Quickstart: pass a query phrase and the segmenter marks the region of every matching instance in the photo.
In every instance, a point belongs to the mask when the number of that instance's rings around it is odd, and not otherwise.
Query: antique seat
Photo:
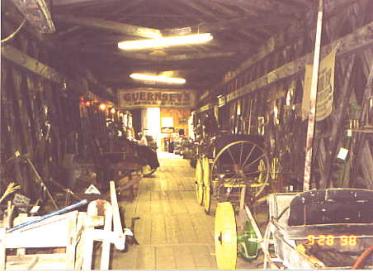
[[[290,204],[290,213],[288,223],[289,226],[311,225],[327,224],[350,223],[373,223],[373,215],[371,211],[373,207],[373,191],[361,189],[327,189],[325,190],[314,190],[302,193],[293,198]]]

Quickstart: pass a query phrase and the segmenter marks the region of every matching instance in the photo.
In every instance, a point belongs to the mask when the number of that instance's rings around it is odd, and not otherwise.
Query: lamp
[[[132,73],[129,77],[135,80],[141,80],[147,82],[154,82],[170,84],[176,84],[181,85],[186,83],[186,80],[183,78],[175,77],[171,77],[163,75],[148,74],[136,73]]]
[[[118,43],[118,48],[124,50],[140,50],[154,48],[160,48],[178,46],[188,45],[199,44],[205,43],[211,41],[214,37],[209,33],[205,33],[201,34],[196,34],[179,36],[175,36],[163,37],[152,39],[136,40],[126,41],[122,41]]]

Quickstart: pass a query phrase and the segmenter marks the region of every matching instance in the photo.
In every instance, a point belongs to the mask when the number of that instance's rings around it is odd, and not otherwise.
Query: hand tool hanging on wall
[[[34,164],[32,163],[31,159],[27,156],[25,156],[26,162],[28,163],[32,170],[37,180],[37,181],[42,187],[46,192],[49,198],[53,204],[56,209],[58,209],[58,206],[56,202],[48,189],[45,184],[43,180],[36,169]]]
[[[42,178],[36,169],[35,165],[32,162],[28,155],[21,155],[19,151],[16,151],[15,155],[6,161],[8,161],[13,160],[19,158],[23,159],[30,167],[37,181],[45,192],[46,192],[53,205],[57,210],[58,208],[58,206],[55,200],[47,187],[44,182]]]

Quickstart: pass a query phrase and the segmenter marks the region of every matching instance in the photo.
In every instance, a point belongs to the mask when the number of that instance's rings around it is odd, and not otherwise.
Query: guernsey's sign
[[[136,108],[155,107],[185,108],[193,108],[195,105],[195,96],[193,91],[189,90],[164,90],[148,88],[140,88],[136,89],[122,89],[118,90],[118,102],[119,108],[126,109]]]

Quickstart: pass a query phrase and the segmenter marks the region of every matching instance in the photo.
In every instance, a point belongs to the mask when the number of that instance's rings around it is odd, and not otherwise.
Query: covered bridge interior
[[[372,267],[373,233],[362,231],[363,227],[372,230],[373,220],[366,211],[373,207],[373,0],[189,0],[1,0],[1,97],[0,234],[0,269],[223,269],[274,268],[306,269],[315,268],[353,268]],[[280,240],[271,220],[289,216],[289,237],[297,247],[288,250]],[[36,238],[49,230],[51,239],[56,228],[61,228],[72,240],[42,245]],[[288,200],[293,200],[281,214],[279,200]],[[333,209],[348,211],[331,218]],[[318,220],[315,211],[328,211]],[[330,206],[341,201],[352,206]],[[47,219],[60,216],[58,224]],[[328,230],[318,230],[322,224],[330,226]],[[304,216],[296,207],[304,207]],[[345,227],[352,234],[343,234]]]

